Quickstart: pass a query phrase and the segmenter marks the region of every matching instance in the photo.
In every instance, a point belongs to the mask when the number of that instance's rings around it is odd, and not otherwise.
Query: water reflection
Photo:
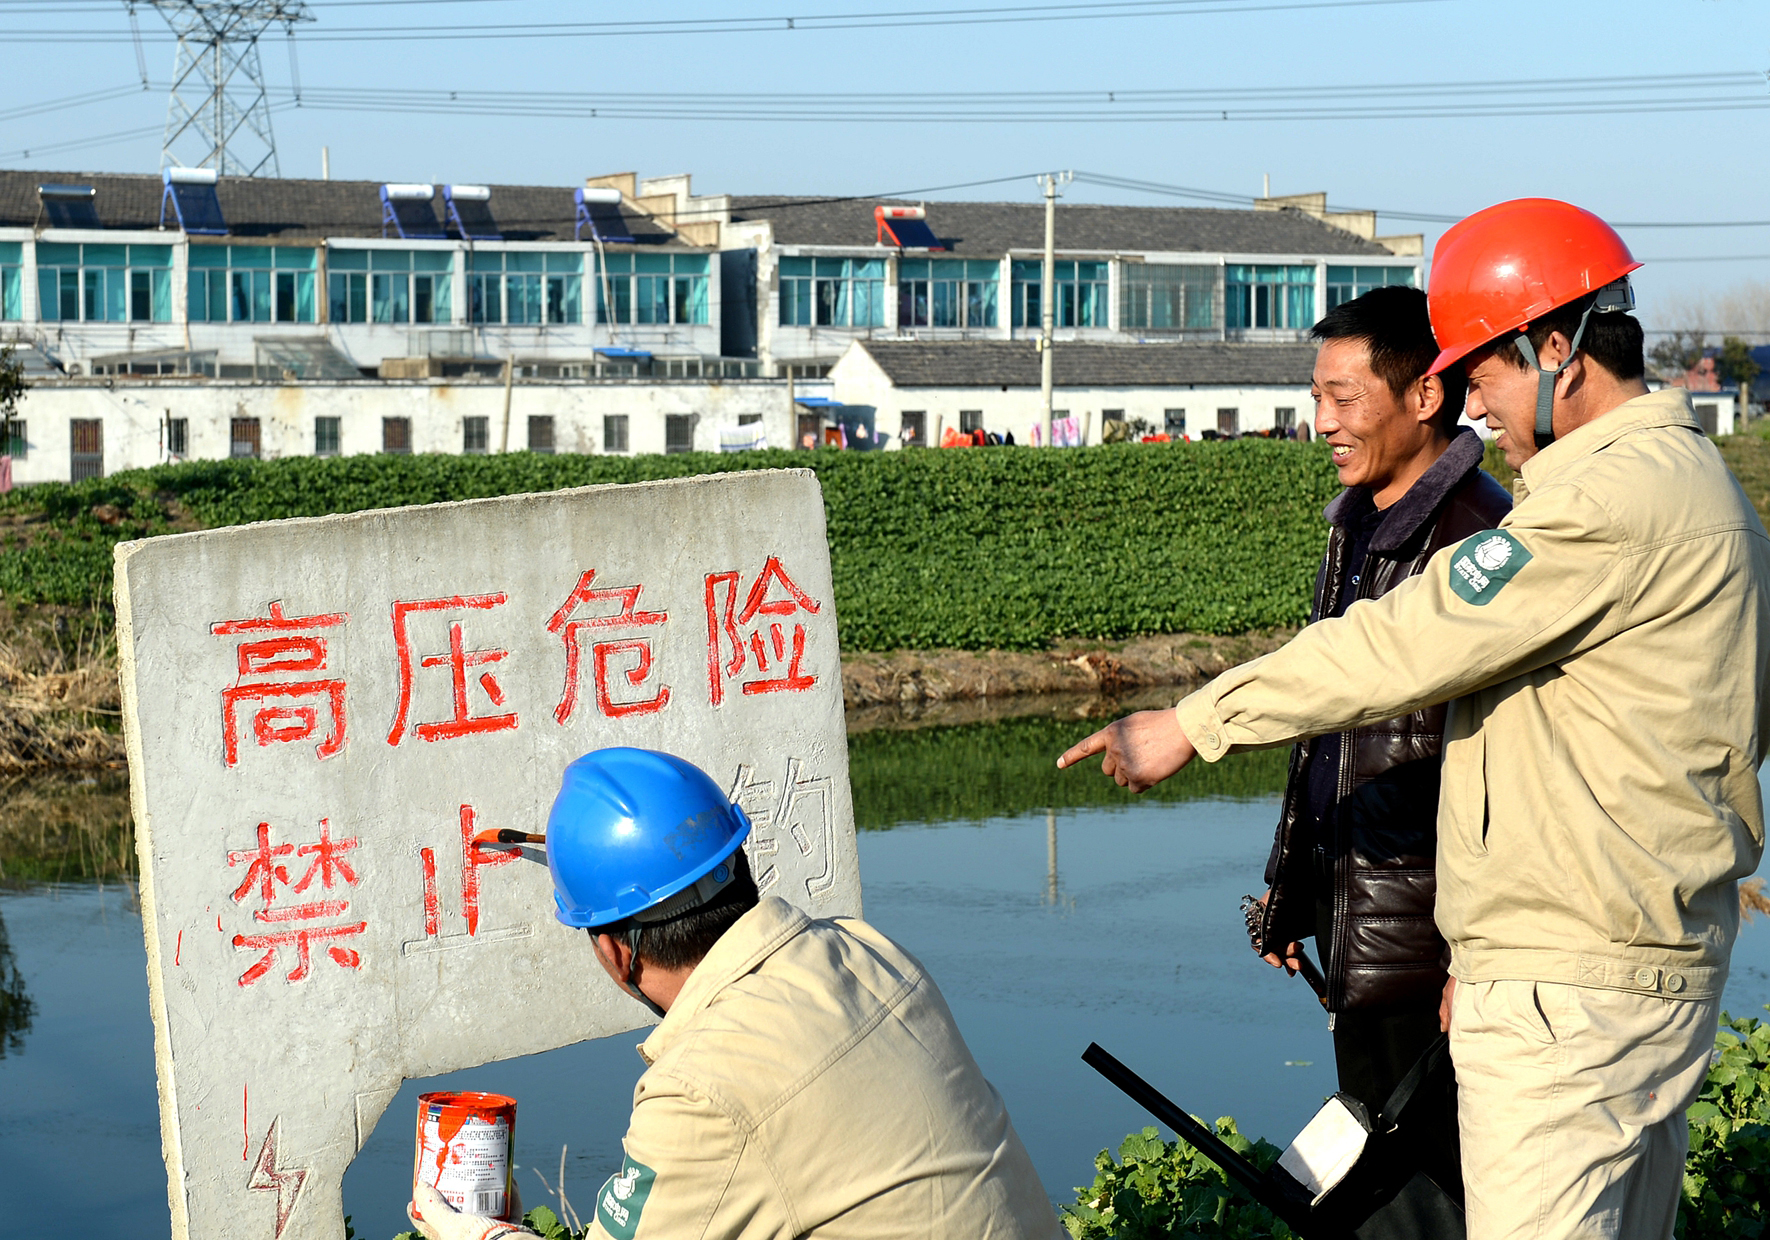
[[[1274,750],[1238,756],[1236,762],[1196,763],[1138,798],[1099,775],[1096,763],[1066,772],[1055,769],[1055,756],[1090,730],[1093,721],[1062,717],[1037,716],[949,727],[881,728],[849,736],[850,770],[857,826],[861,831],[888,829],[907,823],[978,822],[1017,814],[1095,808],[1108,809],[1215,798],[1245,799],[1281,794],[1289,751]]]
[[[18,967],[6,929],[4,918],[0,916],[0,1060],[10,1051],[15,1054],[23,1050],[25,1033],[29,1031],[35,1010],[33,1002],[26,992],[24,978]]]

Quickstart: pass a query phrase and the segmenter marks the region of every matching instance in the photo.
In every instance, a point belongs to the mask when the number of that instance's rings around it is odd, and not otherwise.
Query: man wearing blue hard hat
[[[560,922],[590,932],[600,964],[623,990],[663,1019],[638,1050],[648,1068],[638,1082],[621,1170],[599,1190],[589,1235],[610,1240],[691,1237],[835,1237],[862,1240],[923,1236],[1055,1240],[1062,1235],[1052,1207],[996,1091],[980,1074],[937,987],[908,953],[858,918],[815,920],[782,899],[758,895],[742,846],[751,824],[702,770],[677,757],[638,748],[593,751],[569,765],[547,823],[546,847]],[[531,1234],[521,1227],[454,1211],[422,1185],[415,1191],[413,1220],[430,1240],[486,1240]]]

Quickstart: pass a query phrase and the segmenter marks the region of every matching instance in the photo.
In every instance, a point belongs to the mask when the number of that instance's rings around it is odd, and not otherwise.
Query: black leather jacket
[[[1448,950],[1434,923],[1436,824],[1445,706],[1441,705],[1342,733],[1338,794],[1319,841],[1306,823],[1307,764],[1318,742],[1295,746],[1267,878],[1271,891],[1257,930],[1262,955],[1317,934],[1317,903],[1332,903],[1331,934],[1320,944],[1331,1012],[1436,1003],[1446,977]],[[1479,468],[1484,445],[1472,430],[1464,429],[1411,489],[1387,511],[1371,540],[1357,592],[1358,599],[1379,597],[1423,569],[1434,552],[1498,524],[1512,506],[1506,490]],[[1345,525],[1353,492],[1347,490],[1324,511],[1332,528],[1315,590],[1311,622],[1331,612],[1342,588],[1348,551]]]

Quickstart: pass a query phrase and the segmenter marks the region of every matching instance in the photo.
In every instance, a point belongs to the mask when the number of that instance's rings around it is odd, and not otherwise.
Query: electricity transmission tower
[[[261,34],[280,23],[289,38],[292,70],[294,24],[313,20],[303,0],[147,0],[168,22],[178,39],[160,166],[212,167],[219,176],[280,176],[259,44]]]

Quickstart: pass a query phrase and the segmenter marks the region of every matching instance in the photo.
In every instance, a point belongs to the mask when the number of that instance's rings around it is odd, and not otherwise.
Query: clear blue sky
[[[1757,99],[1753,108],[1560,116],[1171,121],[1057,119],[1045,122],[816,119],[759,120],[436,116],[306,107],[277,113],[275,129],[285,175],[318,176],[320,146],[329,145],[333,177],[572,184],[588,173],[693,173],[698,192],[838,194],[904,190],[1063,168],[1253,196],[1270,173],[1273,193],[1327,190],[1331,204],[1453,215],[1526,193],[1564,197],[1620,221],[1769,220],[1770,4],[1754,0],[1430,0],[1322,6],[1322,0],[1171,0],[1166,13],[955,25],[750,32],[323,42],[354,27],[484,26],[486,34],[527,22],[792,16],[791,3],[733,5],[684,0],[665,8],[517,0],[425,0],[399,3],[316,3],[297,40],[304,89],[570,91],[667,96],[675,92],[794,95],[885,118],[938,92],[1199,90],[1203,108],[1236,103],[1223,91],[1297,87],[1302,107],[1321,106],[1320,87],[1670,76],[1681,80],[1607,97]],[[122,41],[12,43],[0,111],[140,80],[124,4],[94,0],[0,0],[0,21],[13,30],[68,30]],[[157,90],[0,122],[0,164],[48,170],[155,171],[157,135],[20,158],[19,149],[162,124],[166,95]],[[1729,256],[1729,261],[1651,263],[1637,284],[1650,323],[1655,299],[1770,277],[1770,228],[1625,230],[1638,257]],[[802,13],[828,15],[1014,7],[1011,0],[816,0]],[[173,54],[165,22],[146,6],[139,17],[151,79],[168,80]],[[266,37],[263,60],[273,88],[288,89],[292,73],[282,34]],[[1072,200],[1154,203],[1184,201],[1078,183]],[[1028,199],[1037,192],[1028,179],[946,195]],[[1380,218],[1381,231],[1437,233],[1443,225]],[[1711,85],[1721,74],[1759,76],[1721,92]],[[753,99],[709,109],[754,113]]]

